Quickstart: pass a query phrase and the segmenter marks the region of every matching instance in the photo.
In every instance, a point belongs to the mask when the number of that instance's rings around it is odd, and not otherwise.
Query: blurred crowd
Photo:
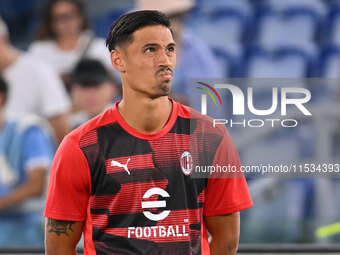
[[[32,0],[1,0],[0,5],[0,199],[0,246],[43,246],[43,220],[44,194],[50,165],[56,148],[66,134],[110,107],[121,98],[120,74],[112,68],[108,49],[105,45],[105,38],[111,24],[120,15],[132,10],[157,9],[166,13],[171,21],[177,48],[177,60],[171,96],[181,103],[190,104],[190,78],[221,78],[236,77],[259,78],[308,78],[313,77],[338,78],[340,67],[340,0],[196,0],[142,0],[130,1]],[[273,224],[276,236],[270,231],[262,235],[258,234],[268,218],[261,218],[262,209],[244,216],[247,234],[240,237],[243,242],[288,241],[313,241],[313,237],[303,238],[305,224],[299,230],[295,227],[299,219],[309,217],[307,192],[312,190],[310,182],[305,182],[294,191],[304,195],[299,202],[300,209],[288,214],[286,220],[295,225],[288,229]],[[316,87],[316,100],[337,100],[338,86],[326,87],[322,91]],[[269,193],[269,204],[263,204],[266,211],[274,212],[285,206],[286,201],[273,199]],[[285,190],[291,189],[299,183],[285,183]]]

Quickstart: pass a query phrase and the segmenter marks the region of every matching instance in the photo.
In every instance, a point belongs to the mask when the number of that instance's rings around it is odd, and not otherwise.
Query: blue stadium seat
[[[332,6],[330,11],[328,15],[328,18],[326,22],[323,31],[323,41],[326,43],[333,44],[339,46],[340,46],[340,3],[339,1],[339,5]]]
[[[314,179],[304,179],[280,178],[278,174],[273,174],[273,181],[274,185],[267,181],[269,179],[261,177],[250,179],[249,186],[253,196],[254,204],[253,208],[242,213],[242,221],[240,241],[252,243],[273,243],[296,242],[301,238],[309,239],[313,237],[314,232],[309,235],[304,235],[303,229],[305,225],[314,215],[313,207],[314,205]],[[313,132],[306,132],[306,126],[296,128],[288,130],[281,129],[260,138],[256,141],[248,144],[239,150],[241,161],[244,166],[257,166],[261,164],[265,165],[269,163],[273,165],[278,165],[282,164],[287,165],[298,162],[304,159],[309,159],[312,153],[311,149],[316,147]],[[257,186],[262,191],[252,188]],[[305,136],[301,138],[301,133]]]
[[[281,48],[271,51],[258,47],[252,47],[247,49],[241,66],[243,69],[239,76],[241,77],[254,78],[304,78],[308,76],[310,63],[310,57],[303,52],[292,48]],[[254,96],[254,104],[260,109],[268,109],[272,104],[272,84],[268,82],[260,82],[260,81],[254,85],[253,98]],[[302,81],[300,86],[304,87],[307,85]],[[289,83],[285,84],[285,86],[289,86]]]
[[[340,46],[332,45],[328,45],[330,46],[325,46],[320,50],[319,67],[319,73],[320,77],[329,78],[340,78]]]
[[[325,101],[329,102],[331,100],[337,100],[340,92],[339,85],[338,81],[334,79],[340,79],[340,46],[332,45],[327,45],[322,47],[321,46],[318,62],[317,69],[317,76],[326,79],[321,80],[311,86],[311,91],[313,95],[313,100],[318,101]]]
[[[298,48],[307,52],[314,52],[315,48],[314,43],[317,37],[318,29],[322,20],[318,13],[310,9],[288,9],[284,11],[279,11],[269,7],[259,12],[256,17],[255,24],[256,24],[255,35],[255,40],[261,45],[268,48],[275,47],[288,46]]]
[[[327,6],[326,5],[323,1],[319,0],[298,0],[300,1],[292,0],[283,0],[285,1],[279,0],[268,0],[267,2],[269,6],[270,6],[274,9],[280,11],[285,11],[293,9],[299,9],[308,10],[312,11],[321,16],[325,15],[327,10]]]
[[[250,210],[246,210],[241,213],[242,221],[241,227],[240,242],[255,243],[263,244],[264,243],[274,243],[309,242],[313,241],[314,237],[314,231],[310,231],[306,233],[306,226],[310,228],[309,224],[313,219],[314,213],[313,209],[315,198],[315,179],[278,179],[277,185],[264,193],[262,197],[254,200],[254,205]],[[264,179],[255,179],[254,182],[258,182]]]
[[[215,56],[218,63],[219,67],[220,68],[219,73],[223,73],[225,78],[230,77],[235,77],[237,74],[237,69],[236,69],[238,65],[239,59],[234,57],[233,55],[226,51],[222,49],[218,48],[212,48],[212,50]]]
[[[249,48],[246,50],[242,66],[242,70],[240,76],[244,77],[255,78],[301,78],[308,77],[311,67],[312,57],[307,54],[303,51],[294,48],[280,47],[276,49],[272,50],[267,50],[264,48],[254,46]]]
[[[92,20],[93,28],[97,36],[105,38],[107,37],[108,33],[113,22],[122,15],[130,10],[131,9],[123,8],[122,9],[118,8],[120,9],[115,9],[103,14],[98,15],[94,15],[92,16]]]
[[[244,28],[246,23],[245,17],[241,14],[237,12],[230,10],[220,10],[212,13],[208,15],[201,15],[191,18],[188,24],[188,26],[210,46],[213,47],[217,47],[225,50],[229,52],[233,52],[236,56],[240,51],[240,45],[242,41]]]
[[[0,15],[5,21],[9,29],[11,42],[17,47],[22,49],[26,49],[29,43],[33,40],[36,35],[36,30],[38,25],[39,13],[41,6],[43,6],[43,0],[31,0],[33,1],[19,0],[15,1],[9,0],[0,0]]]
[[[248,0],[236,0],[238,1],[232,0],[198,0],[197,3],[197,8],[202,14],[202,12],[209,13],[214,12],[220,10],[232,10],[236,12],[240,13],[245,16],[249,15],[252,10],[250,4]]]

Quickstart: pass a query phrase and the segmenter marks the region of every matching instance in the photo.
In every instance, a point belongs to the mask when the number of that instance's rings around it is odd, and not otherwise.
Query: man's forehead
[[[168,43],[174,43],[173,37],[171,32],[170,29],[162,25],[152,25],[150,26],[146,26],[141,28],[137,30],[133,33],[133,37],[134,41],[139,42],[143,42],[141,43],[148,41],[148,42],[153,41],[154,43],[157,42],[170,44]]]

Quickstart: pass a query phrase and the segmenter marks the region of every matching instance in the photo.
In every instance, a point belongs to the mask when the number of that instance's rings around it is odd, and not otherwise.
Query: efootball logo
[[[181,168],[184,174],[186,175],[190,175],[193,169],[193,160],[191,154],[187,151],[185,151],[182,155],[180,160]]]
[[[164,219],[170,214],[170,210],[165,210],[160,213],[161,214],[153,213],[152,212],[145,210],[147,211],[143,211],[144,216],[150,220],[155,221],[159,221]],[[161,208],[165,208],[166,206],[166,201],[164,200],[158,200],[156,201],[142,201],[141,206],[144,209]],[[151,188],[143,195],[143,199],[149,199],[150,197],[154,195],[158,195],[162,197],[170,197],[170,195],[164,190],[160,188]]]

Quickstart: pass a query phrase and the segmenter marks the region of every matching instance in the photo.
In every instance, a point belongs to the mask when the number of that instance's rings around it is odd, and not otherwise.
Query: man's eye
[[[175,48],[174,50],[174,47],[170,47],[166,50],[169,52],[174,52]]]
[[[144,51],[147,52],[154,52],[155,51],[154,48],[150,47],[152,48],[148,48]]]

